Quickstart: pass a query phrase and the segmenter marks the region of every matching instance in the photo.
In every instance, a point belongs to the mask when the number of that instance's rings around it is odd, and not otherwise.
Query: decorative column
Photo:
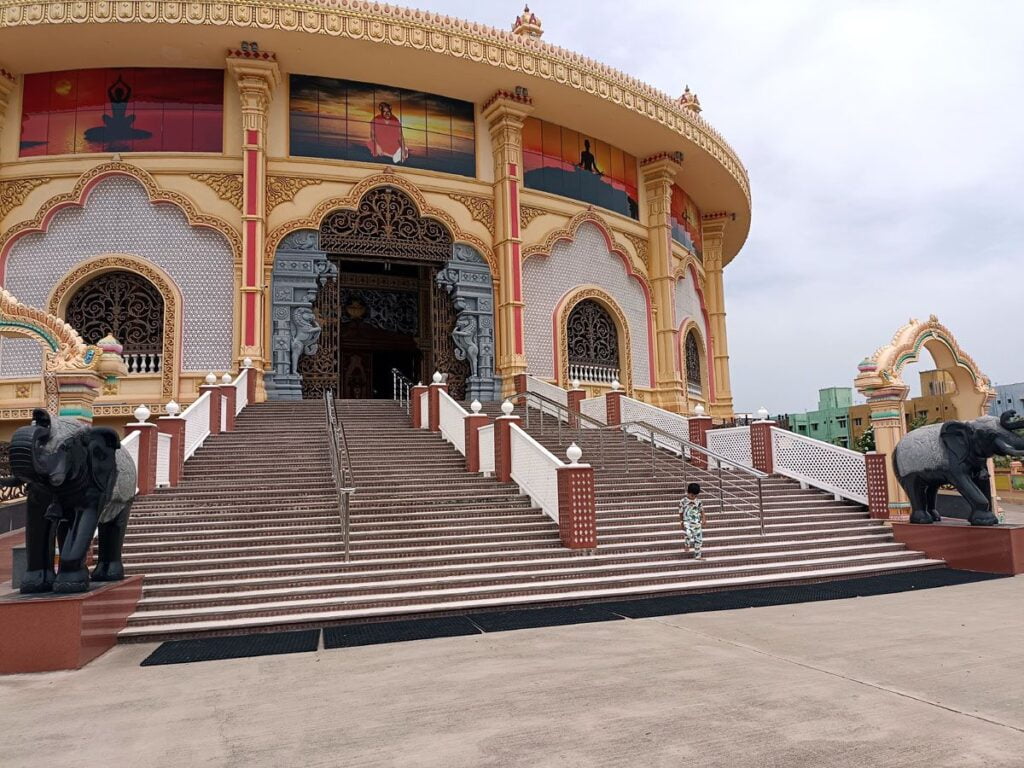
[[[261,378],[268,357],[264,348],[263,288],[264,282],[263,256],[266,224],[265,197],[265,158],[267,114],[274,89],[281,80],[280,71],[274,53],[237,50],[229,50],[226,66],[236,81],[241,101],[243,140],[243,178],[242,239],[243,255],[241,289],[241,344],[239,358],[250,357],[257,361],[256,370]]]
[[[882,456],[884,462],[889,462],[897,445],[906,432],[905,401],[910,389],[905,386],[895,386],[875,391],[868,399],[871,423],[874,433],[876,452]],[[887,472],[888,516],[889,520],[908,521],[911,511],[909,501],[894,472]]]
[[[670,411],[681,412],[686,408],[686,393],[675,363],[678,344],[674,305],[676,280],[673,274],[672,263],[671,197],[673,185],[682,163],[682,153],[661,153],[642,160],[640,166],[641,178],[645,188],[647,204],[648,254],[648,271],[653,290],[652,307],[656,341],[656,390],[653,403]]]
[[[499,266],[496,323],[498,375],[503,379],[503,394],[511,394],[515,375],[527,372],[524,329],[520,226],[520,192],[522,181],[522,131],[524,120],[533,111],[532,102],[525,89],[517,89],[515,93],[499,91],[483,106],[482,115],[489,125],[494,163],[494,203],[495,209],[494,250]]]
[[[730,379],[723,274],[723,256],[724,233],[728,217],[724,214],[704,216],[702,229],[703,245],[703,261],[706,275],[705,296],[709,315],[711,391],[711,415],[724,418],[731,418],[733,414],[733,404]]]
[[[479,430],[487,425],[490,420],[486,414],[480,413],[481,405],[480,401],[474,401],[471,405],[471,413],[464,416],[464,433],[466,468],[467,472],[476,473],[480,472],[480,455]]]
[[[707,434],[712,426],[712,417],[705,415],[703,406],[699,405],[695,409],[695,415],[688,419],[689,441],[707,449]],[[691,463],[699,468],[706,469],[708,465],[707,455],[695,451],[691,457]]]
[[[57,371],[53,375],[56,382],[59,416],[78,420],[91,425],[93,418],[93,408],[95,401],[99,394],[105,378],[92,370],[80,371]]]

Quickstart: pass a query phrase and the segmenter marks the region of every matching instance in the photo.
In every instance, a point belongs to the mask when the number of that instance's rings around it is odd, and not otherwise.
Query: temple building
[[[191,403],[207,375],[238,371],[247,358],[258,375],[257,400],[319,398],[327,389],[344,398],[391,397],[394,369],[416,382],[442,370],[456,399],[494,400],[514,390],[516,375],[528,373],[561,386],[578,379],[593,397],[618,382],[634,398],[680,413],[732,414],[723,271],[746,241],[750,217],[749,179],[736,153],[704,117],[694,92],[673,98],[619,71],[542,40],[542,19],[526,9],[506,31],[426,12],[349,0],[278,5],[242,1],[114,3],[87,0],[70,4],[5,3],[0,12],[0,285],[20,302],[67,321],[90,346],[111,335],[122,348],[128,375],[110,378],[93,404],[96,421],[122,424],[140,402],[160,414],[168,402]],[[47,400],[43,347],[35,339],[0,339],[0,419],[15,424]]]

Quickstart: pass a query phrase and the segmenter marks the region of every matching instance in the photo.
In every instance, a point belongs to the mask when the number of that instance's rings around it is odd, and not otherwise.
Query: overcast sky
[[[737,410],[755,410],[763,404],[774,413],[814,408],[819,387],[851,385],[858,364],[909,318],[937,314],[996,384],[1024,380],[1024,45],[1024,1],[772,0],[634,0],[541,0],[531,7],[543,21],[546,41],[585,53],[676,95],[687,84],[700,95],[705,117],[725,135],[749,170],[753,199],[753,224],[747,244],[725,274],[733,391]],[[429,9],[499,26],[507,26],[521,7],[518,3],[434,0]]]

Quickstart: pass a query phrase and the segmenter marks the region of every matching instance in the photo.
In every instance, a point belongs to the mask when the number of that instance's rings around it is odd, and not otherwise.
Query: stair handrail
[[[512,394],[507,400],[525,399],[526,426],[529,430],[529,399],[535,399],[562,411],[576,419],[578,439],[582,444],[583,436],[592,430],[605,431],[620,430],[625,441],[629,435],[641,439],[635,432],[637,428],[649,432],[652,449],[651,462],[652,472],[657,471],[657,450],[659,441],[656,436],[678,444],[683,463],[683,484],[688,482],[687,472],[686,449],[690,449],[691,455],[695,451],[714,461],[717,472],[719,504],[724,512],[726,500],[755,503],[757,512],[753,513],[737,507],[736,511],[758,519],[761,535],[765,535],[765,519],[763,497],[763,481],[768,474],[641,420],[628,421],[615,425],[606,425],[586,415],[572,411],[568,407],[535,392],[525,391]],[[750,499],[734,492],[726,493],[723,471],[725,465],[752,479],[756,484],[756,499]],[[603,441],[599,441],[598,449],[602,465],[604,460]],[[625,470],[629,472],[628,452],[624,452]],[[562,420],[559,415],[556,419],[559,434],[562,428]],[[580,429],[582,422],[589,422],[593,425],[588,429]],[[541,435],[544,422],[541,418]],[[544,409],[538,408],[543,416]]]
[[[408,377],[397,368],[392,368],[393,384],[393,394],[392,399],[397,400],[400,406],[404,405],[407,416],[410,411],[410,392],[414,384]]]
[[[337,418],[334,401],[333,390],[327,389],[324,394],[325,405],[333,479],[337,496],[339,517],[342,527],[344,557],[345,563],[350,561],[350,495],[356,491],[351,466],[351,461],[344,426]]]

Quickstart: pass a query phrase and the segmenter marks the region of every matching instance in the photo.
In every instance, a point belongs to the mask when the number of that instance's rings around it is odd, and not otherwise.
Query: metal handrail
[[[338,511],[342,529],[344,556],[345,563],[350,560],[350,495],[356,491],[351,466],[351,461],[344,427],[337,418],[332,390],[326,390],[324,396],[333,477],[338,500]]]
[[[392,368],[393,384],[393,400],[397,400],[400,406],[404,404],[406,414],[410,413],[410,392],[414,383],[397,368]]]
[[[679,444],[679,454],[683,457],[682,470],[682,482],[687,483],[687,472],[686,449],[700,453],[715,462],[716,468],[708,467],[708,471],[717,470],[719,504],[724,511],[727,495],[731,500],[748,501],[745,497],[734,492],[726,493],[724,482],[723,467],[727,465],[752,478],[756,484],[756,514],[740,509],[735,510],[759,519],[761,536],[765,534],[765,523],[763,497],[763,481],[769,475],[686,439],[643,421],[638,420],[621,423],[617,425],[606,425],[584,414],[572,411],[565,405],[534,392],[526,391],[513,393],[508,399],[527,398],[526,409],[526,425],[529,430],[529,398],[533,398],[567,415],[567,420],[576,419],[577,431],[582,443],[582,435],[586,433],[578,427],[584,421],[595,425],[586,432],[618,430],[622,432],[624,441],[631,435],[636,436],[630,427],[638,427],[650,433],[650,440],[652,448],[651,461],[652,476],[657,470],[657,452],[658,446],[655,435]],[[623,455],[626,473],[630,472],[628,452],[624,450]],[[604,461],[604,441],[599,441],[598,446],[602,465]],[[558,419],[559,441],[562,421],[559,415]],[[541,424],[541,435],[544,428],[543,418]]]

